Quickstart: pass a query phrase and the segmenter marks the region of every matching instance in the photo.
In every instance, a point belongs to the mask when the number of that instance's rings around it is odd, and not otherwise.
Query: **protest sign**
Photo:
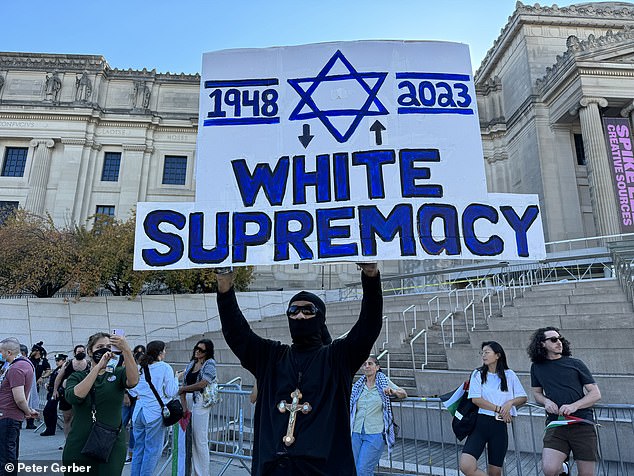
[[[540,259],[545,256],[540,212],[536,195],[487,194],[476,99],[467,45],[443,42],[362,41],[260,49],[233,50],[204,54],[201,84],[199,128],[196,163],[196,201],[192,203],[138,203],[134,269],[181,268],[235,265],[285,264],[312,262],[444,258]]]

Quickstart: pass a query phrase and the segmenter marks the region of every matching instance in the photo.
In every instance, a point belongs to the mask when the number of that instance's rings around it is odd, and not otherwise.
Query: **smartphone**
[[[111,335],[125,336],[125,331],[122,329],[112,329]],[[120,349],[116,346],[114,344],[110,347],[112,347],[112,352],[120,352]]]

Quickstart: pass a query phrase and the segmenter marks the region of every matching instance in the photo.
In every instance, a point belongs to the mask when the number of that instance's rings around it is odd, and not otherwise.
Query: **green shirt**
[[[370,389],[364,384],[362,392],[357,401],[354,422],[352,431],[356,433],[361,433],[363,429],[366,434],[376,434],[383,433],[384,429],[383,410],[383,403],[382,398],[376,385]],[[389,387],[396,391],[399,388],[395,384],[388,380]]]
[[[84,398],[77,397],[74,392],[74,387],[87,376],[89,372],[75,372],[67,379],[65,394],[67,400],[73,407],[73,420],[71,430],[67,438],[62,457],[63,462],[66,466],[75,463],[81,465],[91,465],[90,475],[111,476],[120,475],[123,468],[126,452],[126,431],[122,428],[110,456],[108,463],[98,463],[81,454],[81,450],[92,428],[91,405],[90,393]],[[124,391],[127,380],[125,367],[117,367],[113,373],[105,373],[98,375],[94,385],[95,390],[96,412],[97,420],[111,427],[119,427],[122,422],[122,407]]]

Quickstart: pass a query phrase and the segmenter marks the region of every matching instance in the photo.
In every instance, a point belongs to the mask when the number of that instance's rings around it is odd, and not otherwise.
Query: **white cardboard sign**
[[[487,194],[475,92],[467,45],[441,42],[362,41],[273,48],[222,51],[203,55],[196,171],[196,203],[138,203],[134,269],[169,269],[233,265],[284,264],[311,262],[444,258],[539,259],[545,257],[542,224],[536,195]]]

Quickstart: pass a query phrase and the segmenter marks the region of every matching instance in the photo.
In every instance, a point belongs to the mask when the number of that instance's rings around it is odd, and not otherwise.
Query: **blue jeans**
[[[384,449],[385,444],[382,433],[374,434],[366,434],[363,429],[361,433],[352,432],[352,448],[357,472],[357,476],[373,476],[374,470],[377,466]]]
[[[122,427],[126,427],[128,423],[131,420],[135,406],[135,404],[132,404],[129,406],[122,405]],[[134,449],[135,444],[133,428],[133,423],[130,427],[128,448],[130,451]]]
[[[2,418],[0,421],[0,476],[17,474],[17,467],[14,471],[10,472],[5,471],[5,465],[8,463],[12,463],[16,468],[19,454],[19,442],[21,421],[6,418]]]
[[[165,427],[161,416],[150,422],[146,422],[144,415],[141,409],[133,423],[133,428],[135,443],[132,459],[131,468],[131,476],[153,476],[160,458],[164,441]]]

